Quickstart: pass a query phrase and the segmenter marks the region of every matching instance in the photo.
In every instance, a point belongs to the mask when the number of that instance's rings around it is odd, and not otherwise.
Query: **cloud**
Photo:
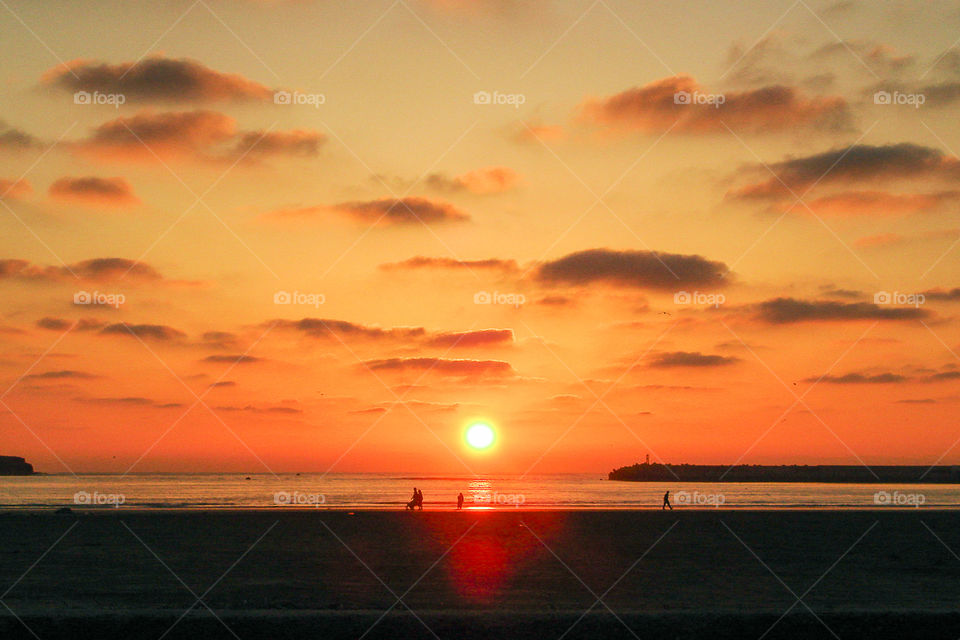
[[[217,406],[213,408],[218,411],[241,412],[246,412],[260,414],[300,414],[304,412],[301,409],[292,407],[283,406],[257,407],[249,404],[244,406],[234,406],[230,405],[224,406]]]
[[[234,381],[219,381],[210,384],[207,388],[217,388],[234,387],[238,384]]]
[[[385,411],[389,408],[400,406],[409,407],[416,407],[429,412],[436,412],[441,413],[456,412],[460,407],[460,403],[444,403],[414,400],[408,400],[383,403],[386,406],[357,410],[348,413],[379,413]]]
[[[161,403],[145,397],[137,396],[124,396],[122,397],[82,397],[74,398],[75,401],[93,404],[122,406],[139,407],[151,407],[161,409],[166,409],[182,407],[182,403]]]
[[[945,371],[947,372],[942,372],[931,375],[927,379],[928,382],[938,382],[948,380],[955,380],[960,379],[960,371]]]
[[[197,110],[186,112],[163,112],[144,111],[129,117],[121,117],[107,122],[95,128],[90,137],[76,145],[78,150],[101,159],[125,161],[130,160],[156,162],[157,157],[164,159],[199,158],[207,157],[211,148],[234,138],[236,131],[235,119],[217,112]]]
[[[350,216],[363,222],[386,224],[401,224],[457,222],[469,220],[469,216],[448,203],[420,197],[407,197],[398,199],[386,198],[370,201],[358,201],[341,203],[332,206],[333,210]]]
[[[248,364],[263,362],[263,358],[247,355],[239,354],[237,355],[212,355],[203,359],[204,362],[215,363]]]
[[[388,410],[384,407],[371,407],[362,409],[348,411],[349,414],[381,414],[386,412]]]
[[[952,81],[947,81],[921,87],[917,92],[923,95],[926,100],[925,104],[935,107],[949,106],[956,102],[960,97],[960,82]]]
[[[567,306],[576,304],[575,299],[566,296],[554,295],[548,295],[538,299],[535,303],[539,305],[550,306],[556,307],[557,306]]]
[[[908,55],[898,55],[893,47],[885,44],[869,41],[845,40],[837,40],[821,47],[810,54],[810,58],[822,64],[825,59],[838,59],[853,65],[858,64],[857,57],[864,64],[873,71],[885,75],[894,75],[909,70],[916,62],[915,57]]]
[[[134,396],[127,396],[125,397],[107,397],[85,398],[78,398],[78,401],[101,404],[137,405],[153,405],[154,401],[144,397]]]
[[[518,271],[517,261],[496,258],[477,260],[460,260],[452,258],[416,256],[399,262],[380,264],[379,268],[385,270],[445,269],[458,270],[499,270],[507,272]]]
[[[375,340],[383,339],[400,340],[420,339],[428,334],[423,327],[405,327],[386,329],[374,326],[363,325],[341,320],[310,318],[304,318],[300,320],[286,320],[280,319],[268,321],[261,324],[263,328],[274,326],[281,329],[295,330],[312,337],[329,337],[333,336],[352,337]]]
[[[486,329],[473,331],[440,333],[430,338],[426,344],[432,346],[455,348],[464,348],[480,346],[496,346],[513,343],[514,335],[512,329]]]
[[[820,287],[820,294],[828,297],[848,299],[856,299],[864,297],[865,294],[861,291],[855,290],[838,288],[833,285],[825,285]]]
[[[81,280],[96,282],[117,281],[123,279],[131,283],[164,281],[163,277],[151,265],[122,258],[95,258],[60,267],[35,265],[26,260],[14,259],[0,259],[0,279],[13,278],[29,281],[59,282]]]
[[[471,171],[451,178],[443,174],[435,173],[428,176],[425,180],[427,186],[436,190],[448,192],[466,191],[478,195],[485,195],[501,193],[515,188],[520,182],[519,174],[511,168],[499,166],[492,166]]]
[[[908,215],[932,211],[946,203],[960,201],[960,191],[943,191],[931,193],[922,193],[900,194],[883,191],[846,191],[806,201],[807,206],[817,214],[822,216],[841,217],[892,215]],[[793,207],[793,211],[801,214],[808,210],[804,207]],[[785,201],[782,210],[792,207],[792,201]]]
[[[652,358],[649,366],[659,368],[686,367],[709,367],[729,365],[738,362],[740,358],[717,355],[704,354],[699,352],[692,352],[679,351],[673,352],[661,353]]]
[[[601,282],[630,287],[673,290],[687,286],[710,287],[721,287],[727,283],[723,276],[727,269],[722,262],[710,261],[698,255],[683,255],[649,251],[617,250],[601,248],[576,252],[555,260],[546,262],[538,267],[537,278],[543,282],[579,285]]]
[[[515,373],[512,367],[508,362],[493,360],[452,359],[425,357],[414,358],[394,358],[371,360],[362,363],[373,371],[406,371],[410,370],[429,371],[449,376],[462,377],[513,377]]]
[[[49,195],[54,198],[65,201],[88,205],[101,206],[116,206],[136,205],[141,203],[140,199],[135,195],[127,180],[121,177],[105,178],[89,176],[87,177],[64,177],[57,180],[49,186]]]
[[[940,301],[946,301],[955,302],[960,301],[960,288],[955,288],[947,290],[937,288],[925,291],[921,293],[927,300]]]
[[[185,58],[175,59],[154,55],[139,61],[114,64],[89,60],[75,60],[48,70],[40,79],[45,85],[71,92],[83,91],[110,94],[122,94],[128,102],[145,101],[188,102],[247,101],[271,101],[274,90],[237,74],[224,73],[209,68],[197,61]]]
[[[706,90],[690,76],[679,75],[665,78],[606,97],[586,100],[581,109],[581,117],[586,121],[620,130],[660,133],[673,127],[673,131],[695,134],[726,132],[728,127],[734,131],[763,132],[791,131],[799,128],[826,129],[838,131],[851,129],[852,117],[847,103],[842,97],[805,97],[794,87],[773,85],[751,90],[719,93]],[[697,102],[697,96],[715,96],[713,103]]]
[[[10,126],[0,120],[0,150],[7,151],[23,151],[38,148],[42,146],[41,141],[34,136],[19,129]]]
[[[223,349],[234,348],[237,344],[237,336],[233,333],[221,331],[209,331],[202,334],[201,339],[206,346]]]
[[[875,374],[849,373],[848,374],[837,376],[826,375],[821,377],[813,377],[804,379],[803,382],[814,383],[821,382],[833,384],[887,384],[904,382],[909,379],[901,374],[887,373]]]
[[[244,156],[248,158],[254,158],[268,156],[312,157],[317,155],[321,146],[326,140],[326,136],[318,131],[297,129],[289,131],[251,131],[240,135],[233,152],[237,157]]]
[[[144,263],[122,258],[97,258],[76,263],[71,266],[72,270],[82,278],[97,281],[117,280],[124,277],[143,281],[158,281],[164,278],[150,265]]]
[[[310,156],[316,154],[325,137],[318,132],[303,130],[268,132],[255,131],[238,133],[234,119],[222,113],[205,110],[174,112],[158,112],[146,110],[129,117],[120,117],[102,124],[95,128],[87,138],[73,144],[73,148],[80,153],[102,161],[119,162],[132,161],[150,163],[175,161],[224,162],[234,161],[247,151],[249,159],[261,159],[272,156]]]
[[[359,222],[384,226],[416,224],[420,222],[427,224],[465,221],[471,219],[468,215],[447,202],[420,197],[405,197],[403,198],[385,198],[369,201],[353,201],[330,205],[318,205],[278,209],[263,214],[263,218],[277,220],[310,220],[331,213],[347,216]]]
[[[19,199],[31,194],[33,190],[29,182],[24,179],[17,180],[0,178],[0,199]]]
[[[101,329],[109,323],[93,318],[83,318],[76,321],[53,317],[44,317],[37,321],[36,326],[42,329],[57,331],[65,331],[72,328],[75,331],[92,331]]]
[[[885,184],[898,180],[928,179],[955,183],[960,181],[960,160],[936,149],[910,143],[900,143],[888,145],[853,145],[807,156],[795,157],[769,165],[769,170],[761,166],[751,167],[746,171],[768,176],[771,169],[776,176],[732,190],[728,196],[743,199],[777,199],[791,197],[790,189],[798,195],[815,184],[825,185],[869,183]]]
[[[855,246],[871,248],[882,248],[911,243],[922,243],[930,241],[952,243],[960,233],[960,229],[954,228],[935,229],[914,234],[906,235],[895,233],[882,233],[859,238],[854,241]]]
[[[335,337],[347,340],[354,339],[381,342],[398,342],[406,345],[419,344],[429,347],[462,348],[509,345],[513,343],[514,335],[512,329],[487,329],[463,331],[431,332],[422,327],[403,327],[383,328],[340,320],[311,318],[304,318],[300,320],[277,319],[261,323],[261,328],[272,327],[295,331],[314,338],[330,338]],[[220,358],[224,361],[232,361],[233,356],[210,356]]]
[[[36,374],[24,375],[23,379],[43,380],[58,379],[92,379],[99,376],[85,372],[73,370],[56,370]]]
[[[185,338],[186,334],[181,331],[165,325],[143,324],[113,323],[100,330],[100,335],[117,335],[162,341],[172,341]]]
[[[928,317],[929,313],[925,310],[912,307],[893,307],[881,306],[871,303],[846,303],[835,301],[813,301],[779,297],[761,303],[755,307],[760,319],[773,324],[784,324],[808,321],[880,320],[910,320]]]

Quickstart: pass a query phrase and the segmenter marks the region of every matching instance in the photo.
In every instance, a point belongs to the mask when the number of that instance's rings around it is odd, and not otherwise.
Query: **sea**
[[[200,474],[60,474],[0,477],[0,509],[226,509],[404,509],[415,487],[423,492],[425,510],[447,510],[455,508],[458,493],[464,493],[463,509],[568,509],[583,510],[634,509],[662,509],[664,493],[670,491],[670,505],[676,509],[951,509],[960,507],[960,485],[928,484],[892,485],[870,484],[628,482],[608,480],[601,474],[443,476],[408,473],[312,473],[264,474],[204,473]]]

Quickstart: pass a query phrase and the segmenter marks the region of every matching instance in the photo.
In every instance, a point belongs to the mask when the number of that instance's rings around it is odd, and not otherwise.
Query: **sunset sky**
[[[22,455],[43,472],[244,471],[413,471],[436,474],[598,472],[640,460],[713,463],[960,464],[960,158],[960,9],[953,3],[810,1],[721,3],[519,0],[88,2],[48,3],[1,0],[0,16],[0,455]],[[497,445],[481,454],[464,445],[463,430],[478,419],[495,426]]]

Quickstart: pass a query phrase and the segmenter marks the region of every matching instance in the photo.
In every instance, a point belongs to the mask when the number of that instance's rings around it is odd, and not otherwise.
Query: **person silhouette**
[[[462,492],[458,494],[457,499],[457,510],[462,510],[464,499]]]
[[[414,487],[412,499],[406,504],[406,510],[414,510],[418,500],[419,493],[416,487]]]
[[[663,499],[662,510],[669,508],[671,510],[672,510],[672,506],[670,502],[669,497],[670,492],[668,490],[664,495]]]
[[[418,493],[416,493],[415,503],[419,510],[423,511],[423,495],[422,491],[414,490]]]

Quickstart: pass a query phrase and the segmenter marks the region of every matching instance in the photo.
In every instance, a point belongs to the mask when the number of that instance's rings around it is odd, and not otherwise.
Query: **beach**
[[[778,637],[956,637],[959,631],[960,513],[925,509],[836,511],[730,511],[722,509],[659,511],[327,511],[310,509],[138,511],[119,508],[57,514],[50,511],[13,511],[0,514],[0,578],[3,637],[75,638],[80,634],[105,638],[195,637],[199,633],[220,637],[427,638],[523,637],[527,638],[700,637]]]

